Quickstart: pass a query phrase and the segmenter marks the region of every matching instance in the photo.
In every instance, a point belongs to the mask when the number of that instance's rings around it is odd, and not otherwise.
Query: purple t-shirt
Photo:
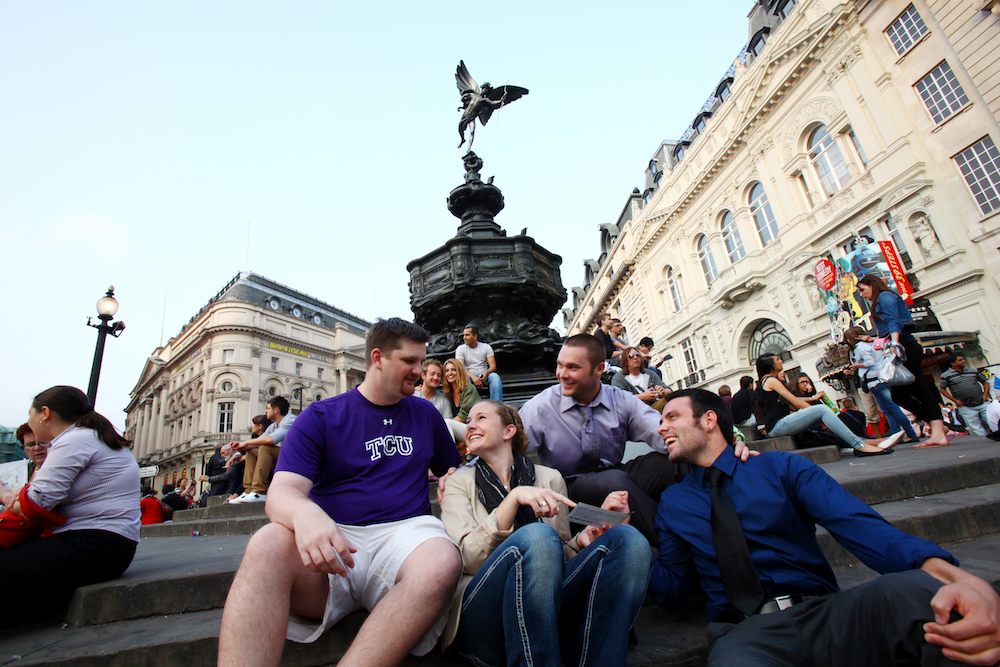
[[[461,465],[461,459],[442,417],[429,401],[410,396],[391,406],[377,406],[370,402],[355,388],[347,393],[312,404],[296,419],[282,444],[275,470],[292,472],[304,476],[314,483],[308,496],[336,522],[348,525],[366,525],[395,521],[431,513],[428,492],[427,469],[441,476],[449,467]]]

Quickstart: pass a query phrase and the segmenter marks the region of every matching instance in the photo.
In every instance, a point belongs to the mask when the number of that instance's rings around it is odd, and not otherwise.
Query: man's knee
[[[580,476],[573,480],[569,490],[570,497],[573,499],[600,505],[609,493],[613,491],[628,490],[635,485],[626,472],[616,469],[610,469],[604,471]]]
[[[296,544],[294,532],[278,523],[269,523],[255,533],[247,545],[240,568],[263,567],[273,571],[276,566],[286,566],[290,563],[297,563],[301,565]]]

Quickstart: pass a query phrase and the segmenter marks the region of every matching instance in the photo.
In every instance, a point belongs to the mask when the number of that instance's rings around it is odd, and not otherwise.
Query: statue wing
[[[467,92],[480,93],[480,87],[470,74],[463,61],[462,60],[456,70],[456,84],[461,94]]]
[[[500,104],[490,105],[486,105],[480,112],[478,118],[481,124],[485,125],[490,117],[494,109],[502,107],[528,94],[528,90],[521,87],[509,85],[505,85],[497,88],[491,88],[486,91],[485,97],[491,101]]]

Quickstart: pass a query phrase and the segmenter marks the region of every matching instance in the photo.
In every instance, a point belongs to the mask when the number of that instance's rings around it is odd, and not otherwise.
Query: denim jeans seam
[[[611,553],[610,551],[604,544],[595,546],[587,556],[587,557],[582,560],[573,571],[564,578],[563,587],[565,588],[566,584],[573,580],[583,567],[588,564],[591,559],[599,554],[602,559]]]
[[[590,646],[590,638],[593,615],[593,609],[596,598],[596,591],[604,563],[603,557],[598,564],[591,585],[591,589],[588,598],[587,609],[583,629],[583,635],[581,648],[580,661],[581,666],[587,664],[587,656]]]
[[[518,547],[514,546],[510,546],[496,558],[490,567],[477,583],[475,587],[464,596],[461,611],[464,613],[467,609],[468,605],[474,600],[480,589],[490,577],[495,569],[512,553],[519,562],[522,556]]]
[[[517,612],[517,619],[519,631],[521,638],[523,657],[524,655],[525,663],[528,667],[533,667],[533,662],[529,639],[524,619],[523,596],[523,576],[522,559],[518,558],[515,564],[515,605]]]

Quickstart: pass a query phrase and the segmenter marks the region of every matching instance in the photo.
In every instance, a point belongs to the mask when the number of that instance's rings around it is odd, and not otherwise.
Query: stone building
[[[644,190],[633,190],[615,224],[600,225],[600,258],[585,261],[584,286],[572,289],[572,306],[564,310],[570,334],[594,330],[596,315],[607,310],[623,319],[632,343],[647,335],[656,341],[655,358],[670,353],[663,375],[676,386],[735,386],[761,352],[775,350],[811,374],[831,337],[831,317],[816,284],[814,268],[822,258],[835,261],[851,254],[860,238],[894,244],[914,290],[923,344],[939,353],[962,345],[979,365],[1000,353],[1000,152],[1000,58],[1000,21],[996,1],[972,0],[759,0],[749,14],[749,42],[719,82],[706,82],[711,94],[679,140],[662,142],[649,162]]]
[[[133,450],[141,466],[159,466],[155,486],[184,477],[197,477],[218,444],[248,438],[251,418],[263,413],[268,398],[279,395],[288,398],[293,414],[312,403],[350,390],[363,380],[365,372],[364,337],[371,324],[324,302],[253,273],[240,273],[216,294],[167,344],[154,350],[146,362],[126,410],[125,436],[134,442]]]

